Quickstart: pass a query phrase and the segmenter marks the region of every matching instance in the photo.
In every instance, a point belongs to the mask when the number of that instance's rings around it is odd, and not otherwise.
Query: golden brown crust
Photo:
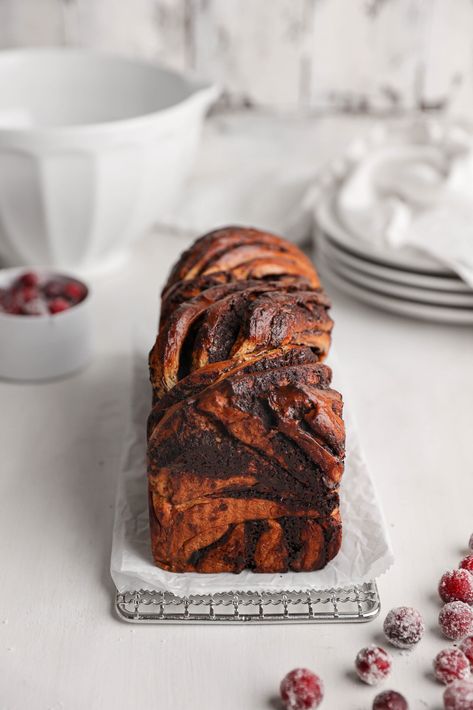
[[[203,291],[197,296],[179,305],[168,317],[161,327],[155,344],[150,354],[150,376],[155,396],[161,396],[174,387],[178,381],[192,372],[212,363],[233,359],[238,362],[253,354],[269,352],[277,348],[299,345],[311,347],[323,361],[329,349],[333,323],[328,314],[329,302],[321,290],[308,290],[305,283],[293,283],[282,291],[279,282],[264,282],[243,282],[236,284],[222,284]]]
[[[321,363],[329,350],[332,322],[328,314],[329,304],[310,261],[296,247],[275,236],[256,230],[231,227],[203,236],[178,261],[164,290],[160,331],[149,358],[154,403],[148,424],[148,472],[152,550],[156,564],[172,572],[238,572],[246,568],[263,573],[319,569],[337,554],[341,541],[338,489],[344,462],[344,433],[341,396],[330,388],[331,370]]]
[[[229,273],[237,280],[261,279],[277,275],[293,275],[304,278],[315,288],[320,286],[319,278],[310,260],[294,245],[278,236],[255,229],[236,226],[231,226],[208,233],[196,241],[180,258],[173,269],[163,290],[164,297],[171,286],[177,282],[223,272]]]

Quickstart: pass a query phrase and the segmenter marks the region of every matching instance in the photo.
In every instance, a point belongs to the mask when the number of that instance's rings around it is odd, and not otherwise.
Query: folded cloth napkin
[[[364,153],[348,173],[341,185],[336,200],[336,207],[339,219],[358,239],[388,250],[414,247],[452,270],[473,287],[473,135],[467,127],[456,125],[442,125],[425,120],[403,125],[402,130],[385,130],[384,139],[366,144]]]

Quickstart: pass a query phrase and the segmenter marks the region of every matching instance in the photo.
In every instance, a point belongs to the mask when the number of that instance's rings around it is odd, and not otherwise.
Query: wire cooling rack
[[[137,623],[237,624],[242,623],[264,624],[269,623],[345,623],[368,622],[376,617],[380,610],[380,600],[376,582],[370,582],[360,585],[324,591],[309,590],[278,592],[231,592],[183,597],[179,597],[167,592],[140,591],[117,593],[115,601],[116,610],[120,618],[128,622]]]

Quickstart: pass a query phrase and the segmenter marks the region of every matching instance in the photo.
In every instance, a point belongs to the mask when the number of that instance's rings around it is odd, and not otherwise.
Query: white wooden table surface
[[[129,405],[130,321],[155,323],[160,283],[183,245],[176,236],[161,231],[140,242],[126,271],[100,278],[95,284],[98,343],[96,361],[85,371],[65,380],[39,385],[0,384],[0,710],[222,710],[271,710],[281,677],[295,666],[307,666],[321,674],[327,687],[323,707],[329,710],[369,710],[375,691],[353,679],[352,662],[360,647],[379,640],[383,617],[367,625],[209,628],[193,627],[129,626],[117,620],[112,613],[113,585],[108,577],[115,483],[126,411]],[[424,641],[412,655],[394,651],[395,671],[388,685],[407,694],[412,710],[441,710],[441,688],[430,678],[431,659],[446,643],[438,636],[436,585],[442,570],[457,565],[473,529],[473,330],[412,321],[377,311],[332,291],[336,324],[335,336],[348,387],[344,394],[356,413],[360,433],[392,534],[397,563],[379,582],[384,612],[396,605],[416,605],[426,617],[427,631]]]

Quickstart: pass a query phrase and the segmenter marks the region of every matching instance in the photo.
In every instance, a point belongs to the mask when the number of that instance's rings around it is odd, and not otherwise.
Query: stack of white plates
[[[441,322],[461,324],[473,324],[473,290],[454,273],[447,270],[429,256],[409,248],[396,249],[387,245],[376,245],[360,240],[347,229],[339,218],[334,207],[333,193],[319,202],[316,211],[316,231],[317,263],[321,262],[323,271],[331,282],[349,295],[369,304],[393,312],[412,317]]]

